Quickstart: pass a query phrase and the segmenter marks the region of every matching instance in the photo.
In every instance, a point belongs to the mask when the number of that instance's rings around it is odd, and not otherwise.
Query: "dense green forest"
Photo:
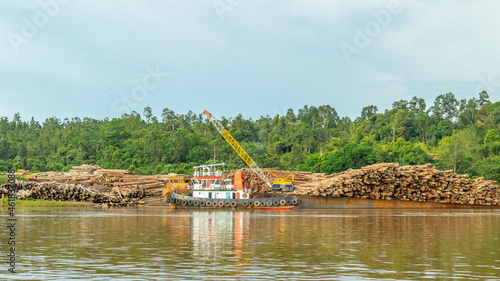
[[[398,162],[403,165],[431,163],[441,169],[451,169],[458,173],[491,179],[500,180],[500,102],[491,103],[487,92],[481,92],[477,97],[458,101],[452,93],[439,95],[431,106],[427,106],[424,100],[418,97],[394,102],[392,108],[382,113],[373,105],[364,107],[359,117],[352,121],[349,117],[339,117],[332,105],[306,106],[296,112],[289,108],[285,116],[261,117],[257,120],[245,119],[240,115],[233,118],[219,118],[222,123],[261,167],[278,167],[285,169],[332,173],[380,162]],[[192,165],[214,162],[214,153],[218,162],[226,161],[230,169],[244,167],[244,163],[224,140],[204,115],[191,112],[179,114],[168,108],[163,109],[161,117],[152,116],[151,107],[146,107],[142,115],[136,112],[125,114],[120,118],[97,120],[90,118],[74,118],[61,120],[55,117],[46,119],[41,125],[37,120],[23,121],[18,113],[10,120],[6,117],[0,117],[0,171],[6,171],[9,167],[27,169],[33,171],[68,171],[73,165],[94,164],[106,168],[129,169],[139,174],[190,173]]]

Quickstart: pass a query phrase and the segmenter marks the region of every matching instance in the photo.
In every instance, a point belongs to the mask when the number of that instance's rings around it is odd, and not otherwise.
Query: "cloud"
[[[144,76],[148,67],[160,66],[162,71],[174,74],[153,90],[133,109],[141,113],[143,108],[150,105],[158,115],[165,106],[179,112],[211,110],[219,116],[235,116],[239,113],[254,118],[292,108],[296,110],[306,105],[332,104],[341,115],[357,116],[364,105],[375,104],[382,110],[397,100],[420,96],[432,101],[437,95],[451,91],[461,97],[471,97],[482,78],[498,77],[500,19],[496,16],[500,3],[496,1],[400,1],[402,11],[392,15],[389,24],[381,29],[348,61],[339,46],[342,41],[352,45],[358,30],[365,31],[367,25],[376,20],[375,15],[388,8],[392,1],[266,1],[241,1],[220,18],[211,1],[90,1],[69,1],[17,54],[13,52],[7,36],[9,31],[20,32],[24,18],[29,18],[40,9],[39,4],[22,1],[0,1],[0,97],[4,105],[2,115],[10,116],[19,111],[22,116],[34,116],[40,119],[50,116],[71,117],[75,116],[100,118],[121,116],[121,112],[110,111],[113,102],[128,94]],[[498,89],[494,80],[488,87]],[[500,88],[491,99],[499,98]]]

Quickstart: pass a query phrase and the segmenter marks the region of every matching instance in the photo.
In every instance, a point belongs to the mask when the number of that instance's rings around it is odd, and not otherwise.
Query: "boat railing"
[[[222,191],[231,190],[234,188],[229,188],[226,186],[219,186],[215,187],[214,185],[213,189],[209,187],[203,186],[197,186],[192,188],[194,189],[193,190],[211,191]]]
[[[213,171],[209,172],[205,171],[195,171],[194,174],[195,177],[207,176],[218,177],[222,177],[222,171]]]

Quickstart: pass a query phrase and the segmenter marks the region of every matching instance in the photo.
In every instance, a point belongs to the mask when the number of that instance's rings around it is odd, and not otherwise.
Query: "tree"
[[[489,98],[489,96],[487,92],[485,91],[483,91],[479,93],[479,106],[481,107],[488,103],[490,103]]]
[[[377,106],[371,105],[363,108],[361,112],[361,116],[359,120],[360,121],[364,121],[369,119],[376,114],[378,110]]]
[[[405,140],[402,138],[398,138],[396,142],[390,143],[386,145],[383,152],[384,156],[384,161],[389,162],[396,162],[402,165],[417,165],[429,163],[433,162],[432,156],[427,153],[423,148],[423,144],[414,144]]]
[[[393,119],[390,124],[391,129],[392,133],[392,142],[395,142],[398,137],[399,137],[405,132],[406,128],[407,115],[406,111],[400,109],[395,113]]]
[[[485,153],[487,157],[492,156],[496,156],[500,155],[500,130],[492,129],[493,130],[488,130],[484,139]]]
[[[175,129],[175,126],[177,122],[177,117],[174,111],[170,109],[166,108],[162,110],[162,121],[169,127],[170,127],[172,131]]]
[[[331,126],[335,126],[339,119],[339,117],[335,109],[329,105],[318,106],[318,111],[322,119],[322,124],[324,136],[324,140],[327,140],[329,137],[328,130],[329,130]]]
[[[151,117],[153,116],[151,107],[147,106],[149,107],[144,108],[144,112],[143,113],[146,118],[147,123],[150,123]]]
[[[392,104],[392,108],[398,110],[402,110],[407,111],[408,109],[408,102],[405,100],[400,99],[402,100],[398,101],[397,101]]]
[[[413,117],[414,116],[421,116],[425,114],[426,114],[426,104],[424,99],[414,96],[410,102],[409,103],[409,115]]]
[[[454,172],[459,173],[467,173],[470,171],[470,167],[474,164],[474,158],[478,157],[477,153],[478,153],[477,149],[479,148],[478,139],[473,130],[469,129],[467,130],[458,131],[452,135],[441,140],[438,147],[438,161],[437,166],[443,169],[453,169]]]
[[[453,121],[458,111],[458,107],[459,103],[451,92],[444,95],[440,95],[435,99],[434,104],[430,109],[434,117],[439,121],[445,119],[451,121]]]
[[[482,160],[479,162],[474,164],[473,171],[475,176],[482,176],[486,178],[487,179],[496,180],[494,181],[500,182],[500,155],[496,155],[498,156],[491,156]]]
[[[336,173],[352,168],[360,168],[364,166],[376,163],[376,156],[375,149],[369,146],[361,144],[354,143],[350,143],[342,148],[341,150],[331,153],[321,165],[321,172],[328,173]]]
[[[21,121],[21,117],[19,113],[15,113],[14,117],[13,118],[13,122],[14,126],[20,125],[19,124]]]

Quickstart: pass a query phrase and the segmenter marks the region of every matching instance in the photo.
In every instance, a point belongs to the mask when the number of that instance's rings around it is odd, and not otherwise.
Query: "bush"
[[[498,182],[500,182],[500,156],[493,156],[486,158],[481,161],[473,165],[472,171],[474,171],[474,175],[477,176],[482,176],[486,179],[494,180]]]
[[[362,144],[350,143],[338,151],[331,153],[321,165],[321,172],[328,173],[337,173],[351,168],[355,169],[359,168],[376,163],[377,161],[376,153],[378,152],[375,148]]]

